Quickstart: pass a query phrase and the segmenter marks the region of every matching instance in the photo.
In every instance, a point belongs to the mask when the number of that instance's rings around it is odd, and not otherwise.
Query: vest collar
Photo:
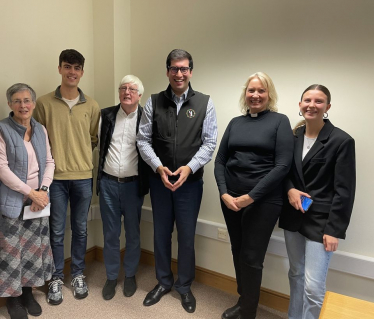
[[[26,132],[26,127],[25,127],[17,122],[13,119],[14,113],[12,110],[9,114],[9,121],[14,130],[23,138]],[[30,123],[30,124],[32,128],[32,135],[33,133],[33,129],[36,123],[37,123],[35,119],[32,117],[31,116]]]
[[[169,99],[172,101],[174,101],[173,98],[173,92],[170,84],[169,84],[166,90],[165,92],[164,90],[164,95]],[[185,99],[185,101],[188,101],[195,93],[193,89],[192,88],[191,83],[189,83],[188,91],[187,96]]]

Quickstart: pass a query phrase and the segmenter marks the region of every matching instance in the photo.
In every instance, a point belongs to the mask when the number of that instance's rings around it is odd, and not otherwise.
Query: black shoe
[[[136,291],[137,290],[137,286],[135,276],[131,277],[125,277],[123,292],[126,297],[131,297]]]
[[[239,302],[234,306],[225,310],[221,317],[223,319],[240,319],[240,306]]]
[[[8,297],[6,303],[7,308],[10,315],[11,319],[28,319],[27,312],[23,305],[20,297]]]
[[[105,300],[109,300],[113,298],[116,292],[115,289],[117,285],[117,279],[113,280],[110,280],[108,278],[104,286],[102,291],[102,295]]]
[[[32,293],[32,288],[30,287],[22,287],[22,294],[20,297],[23,305],[27,310],[30,315],[35,316],[40,316],[42,313],[42,309],[40,305],[35,299]]]
[[[188,292],[184,294],[181,294],[181,302],[183,307],[188,313],[192,313],[195,311],[196,307],[196,300],[191,291]]]
[[[154,289],[147,294],[143,302],[143,305],[146,306],[150,306],[155,304],[159,302],[162,297],[166,294],[172,290],[170,288],[166,289],[159,284],[157,284]]]

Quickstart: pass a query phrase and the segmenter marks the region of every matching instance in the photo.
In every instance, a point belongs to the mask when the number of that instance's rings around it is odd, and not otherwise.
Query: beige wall
[[[211,95],[216,105],[220,139],[230,119],[239,114],[238,103],[241,87],[249,75],[257,71],[264,71],[272,77],[279,94],[279,111],[286,114],[293,125],[300,119],[298,115],[298,102],[303,89],[316,82],[326,85],[332,91],[332,106],[329,116],[333,124],[345,130],[355,138],[357,154],[357,195],[351,224],[347,234],[347,240],[340,242],[340,250],[374,258],[372,227],[374,223],[370,200],[374,190],[372,184],[373,175],[370,163],[373,153],[370,140],[374,132],[372,124],[374,109],[371,105],[370,98],[374,82],[374,37],[368,36],[374,32],[374,21],[372,17],[374,6],[372,1],[362,1],[320,0],[309,2],[296,0],[278,1],[274,0],[256,1],[241,0],[231,1],[218,1],[214,0],[196,1],[168,0],[160,1],[139,0],[131,2],[131,19],[140,23],[131,31],[131,71],[142,79],[145,86],[144,97],[148,98],[150,94],[164,89],[168,83],[165,73],[165,58],[173,48],[184,48],[194,56],[194,69],[191,83],[195,89]],[[196,236],[197,264],[230,275],[234,275],[229,252],[229,245]],[[369,292],[374,283],[370,280],[331,271],[328,277],[328,289],[374,301],[373,295]],[[206,166],[203,202],[199,218],[224,223],[218,199],[218,194],[213,174],[213,162]],[[263,286],[285,293],[289,293],[287,275],[288,263],[286,259],[267,254],[263,282]],[[279,230],[275,230],[279,236],[283,233]]]
[[[67,48],[76,48],[86,57],[85,73],[80,85],[84,92],[98,100],[102,108],[118,102],[116,87],[124,74],[131,73],[141,77],[145,87],[143,106],[150,94],[164,89],[168,83],[165,74],[165,60],[169,51],[175,48],[184,48],[194,56],[195,64],[191,83],[195,89],[211,95],[216,106],[220,139],[230,119],[239,114],[237,103],[242,85],[249,75],[257,71],[264,71],[272,77],[279,94],[279,111],[289,116],[292,125],[298,121],[298,100],[304,88],[315,82],[325,84],[332,91],[332,106],[329,116],[333,123],[350,133],[356,139],[357,161],[357,195],[351,224],[347,234],[347,240],[340,243],[340,250],[374,258],[372,227],[374,221],[371,206],[373,172],[370,161],[373,156],[371,139],[373,135],[372,120],[374,112],[370,99],[373,86],[374,22],[372,18],[374,2],[367,0],[350,1],[346,0],[318,0],[310,2],[296,0],[234,1],[218,0],[192,1],[170,0],[113,0],[109,1],[91,0],[58,0],[12,1],[0,0],[0,40],[3,45],[0,54],[2,69],[0,73],[0,118],[7,116],[9,110],[6,104],[5,90],[15,82],[28,82],[37,92],[38,96],[53,90],[61,82],[57,69],[59,52]],[[196,240],[197,265],[233,276],[229,244],[198,236]],[[374,301],[370,288],[374,281],[330,270],[328,278],[328,289]],[[287,259],[268,254],[265,264],[263,286],[288,294]],[[200,218],[216,222],[223,223],[213,172],[213,162],[206,166],[204,194]],[[103,245],[100,220],[89,223],[89,245]],[[153,232],[151,223],[142,222],[142,246],[152,251]],[[174,244],[173,253],[175,257],[176,248]]]
[[[343,250],[374,257],[374,251],[371,246],[371,228],[374,223],[374,215],[370,211],[369,199],[373,191],[370,163],[370,140],[374,131],[371,123],[374,113],[369,101],[373,85],[374,62],[373,64],[374,38],[368,35],[374,31],[374,24],[371,14],[374,9],[374,3],[370,1],[351,2],[338,0],[326,1],[320,0],[309,2],[295,0],[279,1],[272,0],[260,1],[237,0],[233,1],[190,1],[188,6],[181,0],[163,0],[162,4],[148,0],[132,1],[131,14],[133,21],[143,21],[132,34],[131,70],[143,80],[145,85],[145,97],[166,87],[165,60],[170,49],[181,47],[193,53],[195,67],[191,83],[194,88],[211,95],[216,105],[219,127],[219,137],[221,137],[230,119],[240,114],[237,106],[241,87],[249,75],[257,71],[264,71],[272,77],[279,94],[279,111],[288,115],[293,126],[300,118],[298,114],[298,102],[302,91],[310,84],[318,82],[326,85],[332,91],[332,107],[328,115],[333,123],[350,133],[356,140],[358,177],[356,203],[347,241],[340,243]],[[218,201],[218,194],[213,176],[213,163],[209,163],[206,170],[204,196],[200,217],[211,221],[223,222]]]
[[[23,0],[12,1],[0,0],[0,39],[2,46],[0,57],[2,64],[0,75],[0,101],[1,105],[0,114],[1,119],[9,114],[9,109],[6,103],[5,92],[8,87],[17,82],[24,82],[30,84],[35,90],[38,96],[45,94],[55,89],[61,83],[61,77],[58,72],[58,57],[61,51],[68,48],[74,48],[81,52],[86,58],[85,70],[80,86],[85,93],[94,96],[94,75],[93,27],[93,11],[92,0],[86,0],[76,1],[72,0],[60,1],[54,0],[50,1],[42,0],[31,1]]]

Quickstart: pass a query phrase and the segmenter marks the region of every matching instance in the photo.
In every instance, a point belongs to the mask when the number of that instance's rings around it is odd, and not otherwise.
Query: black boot
[[[8,297],[6,303],[7,308],[10,315],[11,319],[26,319],[28,318],[26,309],[23,306],[21,301],[21,297]]]
[[[40,316],[42,312],[41,306],[39,304],[34,298],[31,287],[22,287],[22,294],[20,297],[24,306],[27,310],[30,315],[35,316]]]

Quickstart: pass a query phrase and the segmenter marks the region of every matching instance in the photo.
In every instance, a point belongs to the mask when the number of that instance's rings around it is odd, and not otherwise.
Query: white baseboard
[[[333,255],[329,268],[349,274],[355,275],[366,278],[373,279],[374,281],[374,258],[338,250]],[[229,243],[229,237],[226,240],[218,238],[218,229],[227,229],[226,225],[202,219],[198,219],[196,231],[196,234],[205,237]],[[267,253],[287,258],[287,253],[284,239],[283,237],[272,235],[268,248]],[[101,219],[99,205],[97,204],[91,206],[88,220]],[[152,223],[153,222],[152,209],[149,207],[143,206],[142,213],[142,220]]]

